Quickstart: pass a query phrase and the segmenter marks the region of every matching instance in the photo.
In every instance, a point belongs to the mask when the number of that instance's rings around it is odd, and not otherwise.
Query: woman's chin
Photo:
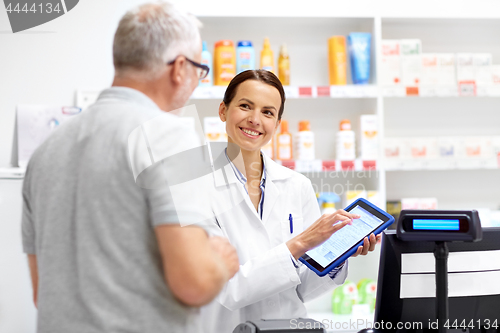
[[[244,144],[244,143],[240,145],[239,146],[241,150],[249,152],[260,151],[261,147],[260,145],[256,145]]]
[[[229,142],[230,142],[237,145],[240,149],[245,151],[252,152],[257,151],[255,152],[260,152],[260,151],[263,146],[261,138],[255,139],[249,138],[245,137],[238,137],[237,141],[231,138],[230,137]]]

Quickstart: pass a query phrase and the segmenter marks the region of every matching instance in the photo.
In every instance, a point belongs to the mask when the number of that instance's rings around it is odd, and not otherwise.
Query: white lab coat
[[[285,242],[300,233],[321,216],[311,181],[303,175],[278,164],[263,154],[266,165],[266,181],[262,220],[259,216],[243,186],[236,177],[230,165],[215,173],[216,190],[218,194],[212,196],[219,227],[214,228],[213,234],[227,237],[232,245],[237,249],[241,268],[226,285],[214,301],[201,309],[203,331],[207,333],[231,333],[238,324],[250,320],[306,317],[307,313],[303,303],[333,289],[345,281],[347,274],[347,267],[342,268],[333,280],[329,276],[321,277],[299,262],[299,268],[295,268]],[[293,233],[290,233],[289,213],[293,215]]]

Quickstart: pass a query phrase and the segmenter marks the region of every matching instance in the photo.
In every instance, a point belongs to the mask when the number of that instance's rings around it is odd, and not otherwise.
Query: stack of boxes
[[[382,40],[381,71],[379,84],[385,87],[401,87],[407,90],[401,90],[401,95],[442,96],[452,96],[456,95],[467,96],[500,96],[500,65],[493,65],[491,53],[422,53],[422,42],[418,39],[403,39],[401,40]]]

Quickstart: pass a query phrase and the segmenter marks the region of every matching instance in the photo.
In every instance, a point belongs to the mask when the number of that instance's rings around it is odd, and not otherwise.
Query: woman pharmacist
[[[285,99],[283,88],[278,78],[267,70],[249,70],[239,74],[230,82],[219,108],[219,117],[225,123],[228,136],[228,147],[224,153],[229,160],[227,182],[232,198],[241,198],[233,207],[216,216],[218,226],[216,234],[226,237],[237,250],[240,262],[240,270],[226,285],[216,300],[202,309],[203,332],[231,333],[238,324],[250,320],[307,317],[307,312],[303,303],[333,289],[345,281],[347,274],[347,261],[324,277],[319,277],[312,271],[298,262],[298,258],[310,249],[322,243],[338,230],[358,217],[341,210],[334,213],[321,216],[313,188],[308,178],[278,164],[261,152],[261,148],[273,137],[283,114]],[[373,250],[380,236],[371,234],[353,256],[364,255]]]

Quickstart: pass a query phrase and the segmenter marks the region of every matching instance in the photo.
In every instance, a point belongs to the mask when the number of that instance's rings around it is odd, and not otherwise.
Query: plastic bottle
[[[227,86],[232,79],[236,73],[236,59],[234,45],[232,41],[228,40],[222,40],[215,43],[214,60],[214,85]]]
[[[336,288],[333,293],[332,298],[332,312],[335,314],[351,314],[353,305],[356,304],[358,296],[358,290],[356,284],[350,281],[345,281],[343,285]]]
[[[336,209],[335,204],[340,201],[340,197],[336,194],[332,192],[322,192],[319,196],[319,201],[321,209],[321,213],[324,214],[331,214],[336,212]]]
[[[330,85],[345,85],[347,76],[347,63],[346,44],[346,40],[344,36],[333,36],[328,39],[328,54],[329,76],[329,81]]]
[[[292,149],[292,135],[288,131],[288,120],[281,120],[281,132],[277,136],[277,160],[290,160],[293,158]]]
[[[208,73],[207,77],[199,81],[199,86],[212,86],[213,84],[213,74],[212,57],[210,53],[207,48],[207,44],[204,40],[202,44],[203,45],[202,54],[201,53],[202,58],[201,63],[209,67],[210,69],[209,73]]]
[[[236,52],[237,56],[237,74],[238,74],[244,71],[249,70],[255,69],[255,52],[251,41],[239,41],[238,43]]]
[[[337,160],[344,161],[351,161],[355,160],[355,133],[351,129],[351,124],[349,120],[342,120],[340,123],[340,131],[337,133],[336,138],[337,143],[336,146],[336,156]]]
[[[310,131],[310,125],[309,121],[299,121],[299,131],[296,135],[296,146],[295,158],[298,160],[314,160],[315,158],[314,133]]]
[[[286,44],[283,44],[280,49],[280,52],[278,62],[278,77],[282,84],[283,85],[290,85],[290,65],[289,56]]]
[[[274,57],[273,52],[270,45],[269,38],[267,37],[264,39],[264,43],[262,51],[261,50],[260,68],[266,70],[273,72],[274,72]]]
[[[371,33],[350,33],[348,36],[348,41],[350,57],[352,80],[354,84],[368,84],[370,77],[371,49]]]
[[[375,303],[377,288],[376,282],[373,279],[364,278],[359,281],[357,286],[358,290],[358,304],[368,304],[371,312],[374,312],[375,308]]]
[[[274,159],[274,140],[275,142],[274,136],[268,143],[261,148],[261,151],[265,153],[264,154],[272,159]]]

